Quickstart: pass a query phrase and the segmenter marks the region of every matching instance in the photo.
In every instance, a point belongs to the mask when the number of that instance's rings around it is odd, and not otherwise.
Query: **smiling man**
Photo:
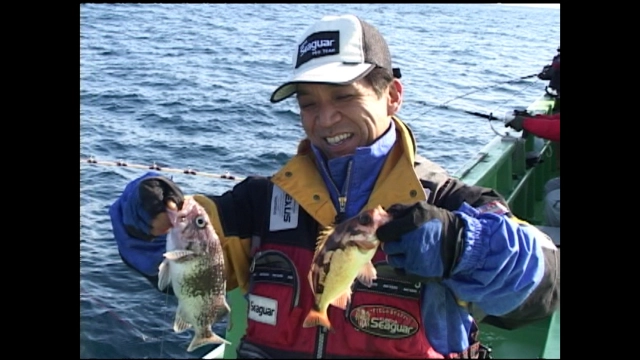
[[[559,305],[559,252],[545,235],[513,216],[502,196],[492,189],[467,185],[447,175],[439,166],[416,154],[416,143],[410,128],[395,115],[402,105],[403,88],[399,70],[392,67],[388,45],[377,29],[354,15],[327,16],[311,25],[302,35],[293,50],[293,75],[272,93],[272,103],[296,96],[306,137],[299,145],[297,153],[272,177],[249,177],[222,195],[193,195],[206,210],[222,242],[228,272],[227,289],[243,288],[249,302],[247,332],[238,347],[238,358],[486,358],[489,352],[478,342],[476,320],[489,318],[494,325],[513,328],[550,315]],[[304,327],[304,315],[316,307],[312,287],[307,281],[319,232],[380,204],[394,218],[376,231],[382,245],[373,257],[373,272],[378,279],[368,286],[356,281],[348,293],[348,303],[334,302],[322,324],[331,323],[332,332],[321,326]],[[172,180],[151,172],[129,183],[110,210],[114,233],[123,261],[156,284],[169,222],[164,208],[181,206],[185,196]],[[371,275],[371,263],[360,271]]]

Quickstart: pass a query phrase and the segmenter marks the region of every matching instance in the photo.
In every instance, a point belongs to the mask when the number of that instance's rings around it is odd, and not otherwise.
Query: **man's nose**
[[[318,112],[316,115],[316,121],[317,125],[325,127],[330,127],[341,119],[341,114],[337,110],[333,104],[329,103],[324,103],[319,106]]]

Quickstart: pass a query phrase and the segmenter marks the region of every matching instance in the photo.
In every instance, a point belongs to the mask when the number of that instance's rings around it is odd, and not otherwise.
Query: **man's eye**
[[[341,94],[343,95],[339,95],[335,98],[338,100],[348,100],[352,98],[354,96],[351,94]]]

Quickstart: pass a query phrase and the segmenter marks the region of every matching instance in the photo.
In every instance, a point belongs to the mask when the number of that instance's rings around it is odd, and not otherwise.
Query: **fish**
[[[170,284],[178,301],[173,328],[174,332],[180,333],[193,327],[194,334],[191,342],[187,349],[188,353],[208,344],[231,344],[229,342],[212,331],[211,327],[232,311],[226,300],[226,271],[221,243],[204,208],[191,197],[186,197],[181,210],[167,209],[167,214],[172,225],[166,239],[166,251],[162,262],[159,267],[158,288],[163,292]]]
[[[366,286],[371,287],[376,277],[376,270],[371,261],[381,243],[376,236],[376,229],[392,220],[392,216],[379,205],[377,207],[361,212],[357,215],[340,223],[334,227],[329,227],[319,233],[310,271],[308,275],[308,279],[314,295],[314,303],[303,323],[303,327],[323,326],[329,330],[333,330],[327,314],[329,304],[345,311],[351,299],[352,285],[356,279]]]

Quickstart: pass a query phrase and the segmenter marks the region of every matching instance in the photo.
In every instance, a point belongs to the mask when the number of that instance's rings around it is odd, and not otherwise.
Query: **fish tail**
[[[313,309],[311,309],[308,314],[303,323],[303,327],[308,328],[306,327],[323,326],[330,330],[331,328],[331,324],[328,318],[327,312],[325,311],[321,312]]]
[[[209,344],[220,344],[224,343],[225,344],[230,345],[230,342],[221,337],[209,330],[206,330],[202,332],[197,332],[190,344],[187,350],[188,352],[192,352],[196,349]]]

